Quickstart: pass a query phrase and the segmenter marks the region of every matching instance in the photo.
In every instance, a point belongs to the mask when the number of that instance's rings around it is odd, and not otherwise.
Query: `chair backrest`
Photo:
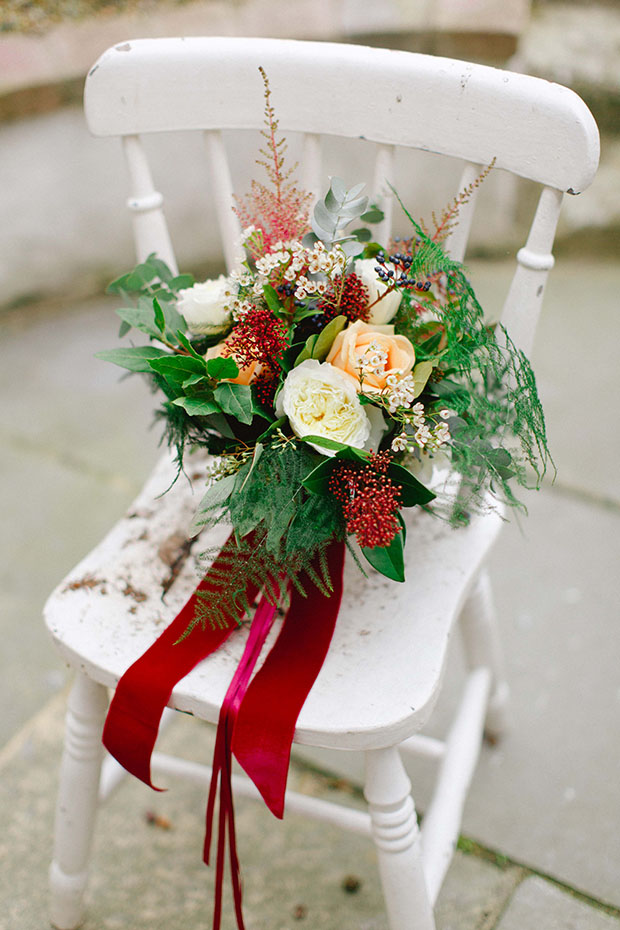
[[[394,183],[394,155],[397,145],[461,159],[465,163],[457,192],[469,185],[494,158],[496,167],[543,185],[526,244],[517,254],[517,266],[501,317],[516,344],[527,353],[531,347],[547,274],[553,263],[552,246],[564,191],[577,194],[589,185],[598,166],[599,144],[596,122],[581,99],[569,89],[532,77],[450,59],[360,46],[281,40],[208,37],[135,40],[107,50],[90,71],[86,84],[85,105],[88,126],[95,135],[122,136],[132,184],[129,206],[134,216],[134,231],[139,260],[154,250],[173,267],[177,266],[162,209],[162,197],[155,189],[140,135],[160,131],[195,130],[205,134],[213,182],[213,195],[228,268],[235,266],[240,229],[232,207],[233,187],[221,130],[263,128],[263,87],[256,69],[265,68],[276,100],[280,130],[303,133],[301,184],[316,195],[325,185],[321,154],[322,135],[361,139],[376,146],[373,192],[387,216],[376,236],[385,242],[391,229],[392,201],[386,182]],[[463,258],[475,207],[477,188],[461,212],[447,243],[453,257]]]

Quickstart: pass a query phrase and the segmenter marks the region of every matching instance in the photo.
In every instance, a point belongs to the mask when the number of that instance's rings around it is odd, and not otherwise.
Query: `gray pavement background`
[[[453,864],[437,915],[440,928],[522,930],[563,927],[590,930],[618,927],[620,842],[616,825],[620,811],[620,675],[618,657],[617,565],[620,547],[616,359],[620,334],[618,265],[560,261],[550,280],[534,359],[559,477],[528,499],[530,518],[507,525],[493,556],[493,569],[513,694],[511,730],[497,748],[484,750],[465,813],[463,850]],[[153,400],[137,378],[118,384],[118,369],[91,358],[95,351],[115,344],[117,326],[110,301],[103,299],[76,306],[27,307],[0,318],[0,442],[0,495],[5,531],[0,572],[1,675],[0,680],[0,814],[6,827],[0,842],[0,930],[29,930],[45,926],[45,884],[61,727],[65,671],[47,642],[40,617],[41,605],[54,584],[124,511],[156,456],[157,436],[146,431]],[[208,927],[210,874],[199,864],[203,798],[201,790],[179,784],[162,799],[128,783],[121,788],[101,820],[89,928]],[[289,817],[280,826],[256,806],[238,804],[250,927],[384,928],[371,845]],[[475,264],[472,277],[485,307],[497,308],[508,270],[505,264]],[[208,760],[208,733],[199,726],[188,730],[184,725],[170,738]],[[332,782],[298,764],[294,773],[311,791],[333,794]],[[168,831],[146,826],[143,811],[160,807],[175,827]],[[430,771],[414,771],[414,790],[423,810]],[[348,872],[362,876],[360,893],[346,896],[339,885]],[[449,688],[435,724],[440,729],[453,692]],[[451,664],[458,682],[460,658],[456,647]],[[338,791],[357,804],[360,797],[339,787]]]

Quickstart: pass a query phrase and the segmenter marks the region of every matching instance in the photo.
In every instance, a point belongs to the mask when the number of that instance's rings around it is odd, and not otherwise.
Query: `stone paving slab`
[[[0,508],[5,529],[0,564],[0,633],[3,645],[0,653],[2,708],[0,716],[0,747],[65,682],[66,674],[42,625],[41,614],[46,597],[73,565],[102,538],[139,490],[157,455],[157,434],[148,430],[154,402],[144,383],[134,377],[119,385],[120,369],[92,358],[98,348],[114,345],[118,328],[110,301],[100,300],[75,309],[61,307],[23,310],[0,318],[0,447]]]
[[[618,809],[620,804],[620,675],[617,652],[618,616],[615,582],[620,546],[620,512],[591,506],[548,488],[530,497],[528,520],[506,525],[490,559],[511,692],[509,729],[496,747],[484,747],[465,808],[462,832],[487,846],[610,904],[620,906]],[[444,690],[428,731],[434,734],[444,734],[463,679],[460,643],[455,637]],[[301,750],[301,757],[361,783],[363,767],[360,755]],[[429,801],[435,768],[427,759],[408,764],[418,806],[423,812]]]
[[[522,930],[526,927],[537,926],[546,930],[616,930],[620,925],[619,921],[601,911],[597,911],[582,901],[537,877],[531,877],[522,883],[511,900],[508,908],[499,923],[497,930]]]
[[[201,864],[205,790],[180,781],[171,782],[171,791],[159,796],[134,780],[125,781],[100,814],[95,845],[86,930],[196,930],[210,925],[214,873]],[[262,805],[240,799],[236,806],[247,924],[251,930],[292,930],[307,927],[323,930],[387,930],[371,841],[289,814],[279,823]],[[47,877],[65,695],[58,695],[0,755],[0,818],[4,826],[0,839],[0,930],[40,930],[47,925]],[[491,930],[524,872],[516,867],[503,868],[458,852],[441,894],[437,910],[438,930]],[[179,716],[178,724],[162,738],[162,748],[209,762],[213,744],[211,729],[200,722]],[[358,806],[361,800],[343,786],[334,788],[326,778],[293,765],[290,782],[297,790]],[[231,902],[227,901],[223,930],[234,930]],[[169,829],[148,825],[148,813],[164,818]],[[343,883],[351,876],[358,885],[355,893],[344,892]],[[536,923],[521,930],[538,930]]]

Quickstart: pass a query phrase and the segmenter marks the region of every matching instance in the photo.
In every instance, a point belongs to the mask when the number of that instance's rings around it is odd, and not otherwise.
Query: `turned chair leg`
[[[366,752],[366,782],[364,791],[369,807],[373,838],[378,854],[379,867],[390,930],[434,930],[435,924],[423,871],[421,842],[411,790],[411,785],[396,747],[385,749]]]
[[[471,669],[481,666],[489,667],[492,675],[491,693],[485,723],[485,736],[493,741],[503,734],[506,726],[506,712],[509,694],[509,688],[505,678],[503,655],[490,581],[487,570],[482,569],[464,604],[460,617],[460,625],[467,664]]]
[[[54,850],[50,873],[51,908],[50,917],[52,924],[59,930],[72,930],[79,925],[83,916],[83,897],[88,877],[88,868],[97,809],[100,773],[103,751],[101,737],[104,719],[108,704],[107,689],[79,673],[70,694],[67,713],[64,750],[61,764],[54,837]]]

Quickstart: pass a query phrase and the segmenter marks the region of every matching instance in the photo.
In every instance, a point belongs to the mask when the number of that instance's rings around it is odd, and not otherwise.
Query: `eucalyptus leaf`
[[[348,201],[353,198],[357,198],[366,185],[365,182],[360,182],[352,187],[346,192],[346,196]]]
[[[360,255],[364,249],[364,244],[356,239],[352,239],[340,243],[341,247],[348,258],[354,257]]]
[[[344,180],[334,175],[330,180],[330,191],[334,197],[339,203],[343,202],[347,194],[347,189]]]

